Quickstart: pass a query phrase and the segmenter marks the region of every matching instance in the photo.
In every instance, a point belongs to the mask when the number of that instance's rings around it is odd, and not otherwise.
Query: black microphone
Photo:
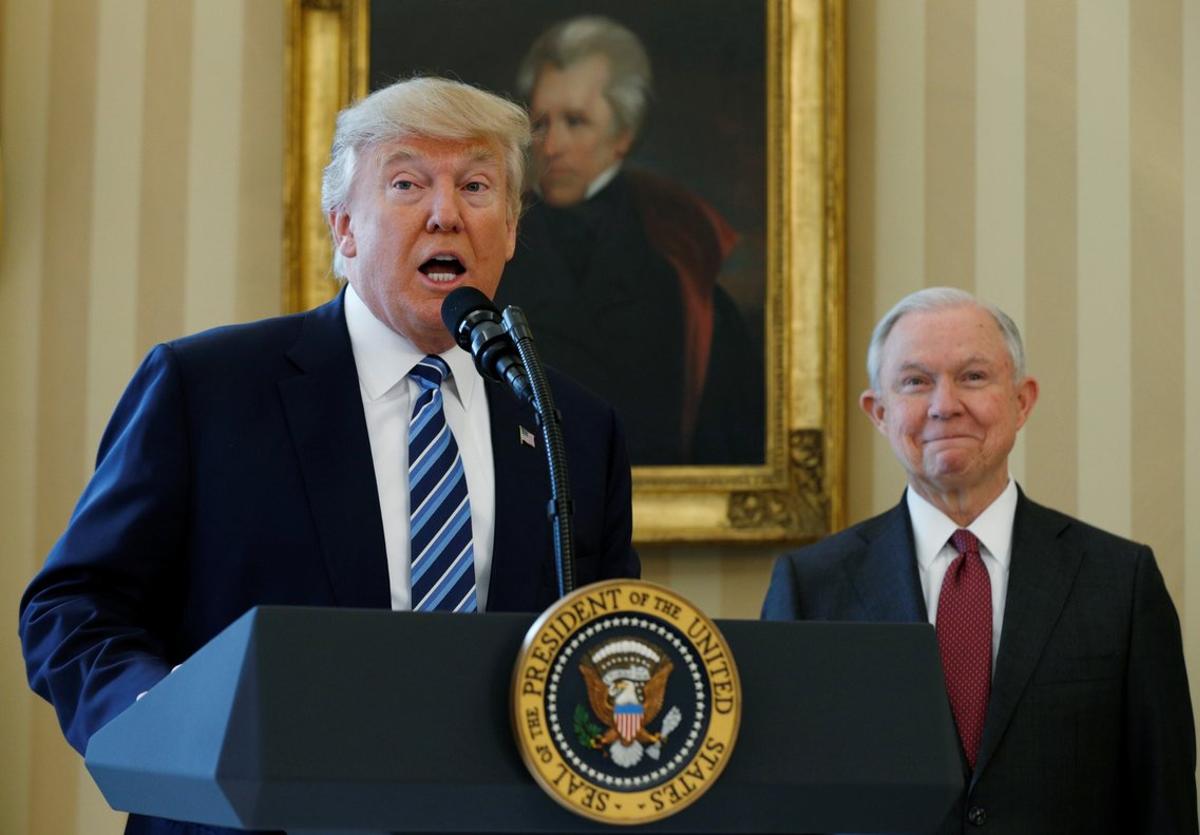
[[[533,403],[533,392],[526,372],[512,340],[501,323],[500,311],[481,291],[472,287],[461,287],[447,295],[441,308],[442,320],[460,347],[471,354],[480,373],[493,380],[503,383],[522,401]]]
[[[441,308],[442,320],[460,347],[470,352],[480,373],[494,380],[504,382],[517,397],[533,406],[541,431],[548,466],[551,500],[547,506],[555,555],[557,585],[560,597],[574,590],[574,545],[571,495],[560,416],[554,405],[550,387],[533,342],[529,326],[520,308],[512,306],[506,308],[503,318],[494,304],[476,288],[462,287],[447,295]]]

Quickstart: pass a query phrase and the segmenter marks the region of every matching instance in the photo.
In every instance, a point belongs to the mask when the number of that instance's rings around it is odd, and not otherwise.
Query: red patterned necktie
[[[993,619],[990,579],[981,557],[979,541],[971,532],[959,528],[949,540],[960,555],[951,562],[942,582],[937,610],[936,629],[947,691],[955,721],[969,765],[974,770],[986,715],[991,681]]]

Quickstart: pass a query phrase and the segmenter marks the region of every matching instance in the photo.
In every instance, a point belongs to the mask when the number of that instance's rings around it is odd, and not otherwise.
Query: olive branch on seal
[[[573,725],[576,736],[580,744],[593,749],[597,748],[596,741],[605,730],[593,722],[587,709],[582,705],[577,705],[573,715]]]

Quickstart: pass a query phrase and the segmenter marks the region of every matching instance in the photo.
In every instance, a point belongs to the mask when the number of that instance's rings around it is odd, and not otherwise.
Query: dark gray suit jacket
[[[1197,834],[1195,734],[1178,619],[1150,549],[1107,533],[1028,500],[1022,492],[1017,507],[1003,626],[984,733],[974,775],[964,766],[964,792],[938,833],[1089,833]],[[763,609],[765,619],[913,622],[927,621],[906,502],[890,511],[777,560]]]

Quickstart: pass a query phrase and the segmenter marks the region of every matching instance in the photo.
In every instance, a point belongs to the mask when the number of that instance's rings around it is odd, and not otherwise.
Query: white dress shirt
[[[966,528],[979,539],[982,560],[988,572],[991,586],[993,619],[992,660],[994,665],[1000,641],[1011,557],[1012,534],[1018,495],[1016,484],[1010,477],[1005,490]],[[930,624],[936,624],[937,608],[943,579],[950,564],[958,554],[948,539],[960,526],[909,487],[906,491],[907,504],[913,528],[916,557]]]
[[[598,175],[589,185],[585,193],[585,200],[590,199],[612,181],[619,172],[622,164],[619,160]]]
[[[377,319],[351,287],[347,287],[345,301],[346,320],[357,370],[375,472],[387,555],[392,610],[411,610],[408,457],[408,432],[412,405],[421,388],[406,375],[425,355],[408,340]],[[486,611],[495,518],[495,479],[486,388],[468,353],[456,346],[440,354],[452,371],[442,388],[445,417],[459,447],[466,478],[470,505],[478,611]]]

